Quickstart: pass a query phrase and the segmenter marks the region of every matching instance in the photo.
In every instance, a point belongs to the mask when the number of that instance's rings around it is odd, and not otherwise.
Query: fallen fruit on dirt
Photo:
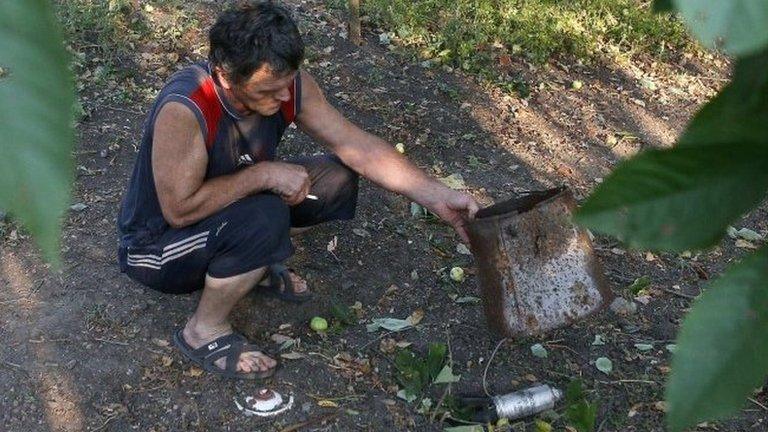
[[[315,316],[310,322],[310,328],[315,331],[318,332],[322,332],[327,330],[328,326],[328,322],[324,318]]]
[[[463,268],[459,267],[453,267],[450,271],[450,275],[451,279],[457,282],[462,282],[464,279],[464,272]]]
[[[574,82],[573,80],[571,87],[575,90],[579,90],[583,88],[583,82],[579,80],[575,80]]]

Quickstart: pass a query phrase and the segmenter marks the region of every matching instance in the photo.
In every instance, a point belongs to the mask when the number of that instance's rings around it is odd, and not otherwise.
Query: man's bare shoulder
[[[301,70],[301,110],[297,118],[299,126],[313,128],[318,126],[318,122],[320,123],[331,120],[331,112],[335,110],[329,105],[321,88],[313,76],[308,72]]]
[[[302,102],[303,106],[315,104],[325,104],[326,102],[324,94],[316,80],[309,72],[303,70],[299,72],[301,76]]]
[[[187,106],[179,102],[169,101],[162,106],[155,120],[154,126],[157,130],[158,127],[165,127],[171,125],[181,125],[188,127],[196,125],[197,121],[194,112]]]

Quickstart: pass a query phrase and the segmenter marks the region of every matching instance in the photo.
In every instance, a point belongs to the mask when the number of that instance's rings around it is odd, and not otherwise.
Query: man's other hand
[[[428,209],[438,216],[455,229],[465,243],[469,244],[469,238],[466,229],[466,224],[474,218],[479,206],[475,199],[471,195],[450,189],[446,188],[436,195],[438,195],[437,199],[431,203],[425,205]]]
[[[302,202],[310,192],[311,184],[308,173],[305,167],[299,165],[281,162],[263,162],[257,165],[261,169],[265,169],[268,171],[267,176],[267,183],[270,191],[280,196],[288,206],[293,206]]]

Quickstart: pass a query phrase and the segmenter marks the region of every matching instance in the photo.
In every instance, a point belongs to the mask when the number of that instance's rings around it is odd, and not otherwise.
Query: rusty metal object
[[[478,264],[478,277],[483,296],[486,315],[491,328],[507,336],[532,335],[566,325],[595,312],[610,302],[613,297],[605,282],[602,269],[596,258],[587,231],[573,224],[570,216],[577,205],[570,191],[563,187],[539,192],[533,192],[480,210],[475,219],[468,227],[472,251]]]

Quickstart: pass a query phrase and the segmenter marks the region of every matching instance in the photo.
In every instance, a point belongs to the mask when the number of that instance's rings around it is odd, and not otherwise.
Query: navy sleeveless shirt
[[[212,75],[210,67],[207,63],[198,63],[178,71],[168,81],[159,94],[144,124],[141,144],[127,191],[123,199],[118,219],[118,226],[120,247],[147,245],[170,228],[162,214],[156,191],[151,162],[154,126],[155,120],[162,107],[169,102],[178,102],[188,107],[195,115],[204,137],[208,155],[208,162],[205,180],[233,173],[256,162],[274,160],[277,146],[285,129],[293,122],[300,109],[301,81],[298,73],[290,88],[291,99],[283,104],[277,113],[267,117],[256,114],[245,117],[239,115],[225,98],[223,92]]]

